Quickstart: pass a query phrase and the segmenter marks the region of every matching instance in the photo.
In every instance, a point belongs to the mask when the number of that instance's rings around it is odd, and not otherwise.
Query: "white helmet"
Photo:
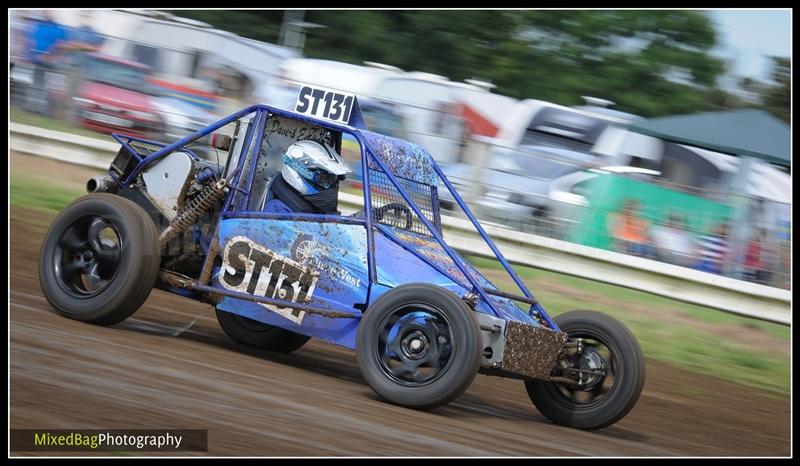
[[[333,147],[310,140],[303,140],[292,144],[283,155],[283,162],[282,175],[284,180],[300,193],[304,195],[314,194],[331,188],[340,180],[344,179],[346,174],[353,172]]]

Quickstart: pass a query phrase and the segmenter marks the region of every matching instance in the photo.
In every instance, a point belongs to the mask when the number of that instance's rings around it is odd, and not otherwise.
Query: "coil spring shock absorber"
[[[205,188],[182,210],[162,233],[159,238],[162,248],[170,240],[196,222],[202,214],[216,204],[225,194],[228,190],[226,179],[222,179]]]

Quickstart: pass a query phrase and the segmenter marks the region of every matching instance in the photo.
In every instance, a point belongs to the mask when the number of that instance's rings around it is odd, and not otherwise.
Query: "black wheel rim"
[[[576,332],[569,332],[569,337],[575,339],[580,338],[582,349],[574,348],[569,349],[566,358],[572,368],[594,371],[596,373],[571,374],[562,368],[562,374],[571,376],[583,382],[582,384],[548,383],[545,388],[555,395],[555,400],[573,409],[590,409],[606,401],[617,388],[622,375],[618,352],[613,344],[605,340],[600,334],[587,330]]]
[[[432,307],[422,304],[415,304],[398,308],[383,319],[379,327],[378,342],[375,353],[379,365],[384,374],[396,383],[406,386],[420,386],[429,384],[440,378],[450,366],[455,349],[452,328],[450,322],[442,312]]]
[[[84,299],[95,297],[108,287],[116,276],[124,247],[123,240],[119,230],[109,218],[98,216],[87,216],[77,220],[64,230],[57,242],[52,264],[58,284],[67,294],[75,298]]]

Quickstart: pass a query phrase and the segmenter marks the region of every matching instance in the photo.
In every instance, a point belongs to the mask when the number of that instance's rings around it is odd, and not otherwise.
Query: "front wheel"
[[[562,379],[571,379],[573,383],[526,380],[525,385],[530,398],[538,410],[546,417],[555,423],[581,429],[596,429],[608,426],[622,419],[634,406],[642,390],[645,378],[644,358],[638,343],[629,330],[620,321],[601,313],[590,311],[572,311],[556,316],[554,320],[562,332],[566,332],[574,347],[566,348],[559,358],[558,376]]]
[[[144,303],[154,286],[159,272],[160,260],[160,249],[157,230],[152,220],[141,207],[127,199],[107,193],[96,193],[79,198],[67,207],[57,216],[46,235],[40,252],[39,277],[44,296],[56,311],[67,317],[100,325],[112,325],[129,317]]]
[[[368,308],[358,327],[356,345],[356,356],[362,374],[372,389],[380,396],[392,403],[418,409],[429,409],[446,404],[464,392],[474,379],[479,369],[482,345],[479,325],[474,314],[457,295],[439,286],[417,283],[399,286],[383,295]]]

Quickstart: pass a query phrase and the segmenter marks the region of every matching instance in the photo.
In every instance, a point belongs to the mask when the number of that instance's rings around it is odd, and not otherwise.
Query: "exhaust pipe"
[[[86,187],[87,193],[97,193],[101,192],[116,193],[118,186],[116,182],[109,177],[105,176],[97,176],[99,177],[94,177],[88,180]]]

